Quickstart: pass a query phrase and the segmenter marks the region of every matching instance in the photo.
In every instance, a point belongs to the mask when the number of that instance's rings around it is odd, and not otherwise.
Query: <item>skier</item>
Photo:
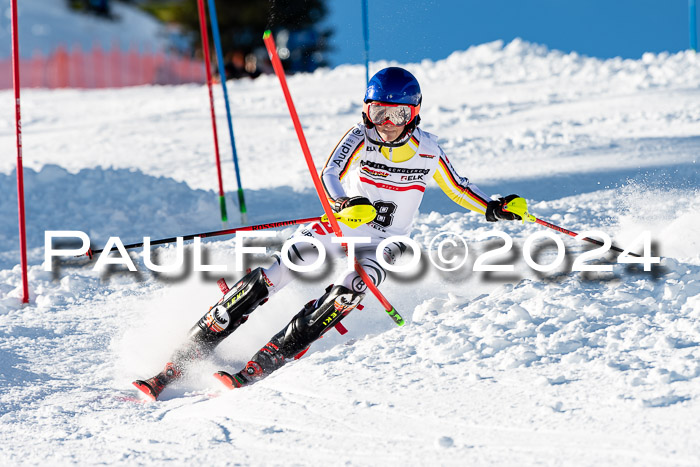
[[[422,95],[418,81],[410,72],[398,67],[388,67],[376,73],[369,82],[365,93],[362,120],[345,134],[326,161],[321,177],[328,201],[336,213],[353,206],[373,205],[377,212],[376,218],[354,230],[341,225],[343,236],[371,237],[371,243],[358,243],[355,247],[356,258],[377,286],[387,275],[375,258],[376,247],[386,237],[408,235],[429,179],[433,178],[444,192],[460,206],[485,215],[487,221],[514,220],[520,217],[503,209],[517,194],[493,200],[467,179],[459,176],[438,144],[436,136],[419,129]],[[133,384],[155,400],[166,385],[182,376],[189,364],[210,354],[214,348],[246,321],[250,314],[293,279],[293,274],[277,253],[276,262],[267,268],[258,268],[246,275],[213,306],[190,331],[188,339],[174,354],[162,372],[147,380],[137,380]],[[219,371],[213,375],[230,388],[246,386],[264,377],[305,352],[309,346],[360,304],[367,287],[358,274],[354,270],[343,273],[318,299],[308,302],[294,318],[261,349],[256,353],[240,372]],[[326,250],[342,254],[339,244],[330,242],[334,236],[328,223],[316,222],[298,229],[293,238],[313,237],[322,243]],[[319,253],[315,247],[303,248],[295,246],[289,249],[288,257],[296,266],[314,264]],[[407,247],[397,241],[383,250],[383,260],[392,265]]]

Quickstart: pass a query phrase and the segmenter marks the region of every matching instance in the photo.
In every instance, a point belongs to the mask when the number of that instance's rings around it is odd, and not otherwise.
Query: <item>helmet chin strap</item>
[[[391,142],[388,142],[384,140],[376,129],[376,125],[372,124],[363,112],[363,117],[367,130],[366,135],[369,141],[374,144],[380,146],[391,147],[393,148],[402,146],[407,143],[416,127],[420,122],[420,116],[416,116],[411,122],[404,127],[404,129],[398,138]]]

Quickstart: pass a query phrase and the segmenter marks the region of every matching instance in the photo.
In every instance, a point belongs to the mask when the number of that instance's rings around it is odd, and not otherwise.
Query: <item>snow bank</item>
[[[673,54],[664,53],[656,54],[646,52],[640,60],[615,58],[604,59],[582,56],[575,52],[565,53],[518,39],[504,45],[502,40],[471,47],[467,50],[454,52],[446,59],[427,68],[425,61],[421,65],[431,78],[457,75],[478,86],[490,84],[495,85],[531,83],[564,83],[571,92],[608,91],[623,92],[660,87],[696,87],[700,76],[697,66],[699,58],[693,51],[686,51]],[[535,86],[541,91],[546,91],[548,86]]]

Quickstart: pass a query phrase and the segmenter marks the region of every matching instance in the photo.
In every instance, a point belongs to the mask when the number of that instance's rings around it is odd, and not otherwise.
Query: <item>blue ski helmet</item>
[[[399,67],[388,67],[377,72],[370,80],[368,84],[364,99],[365,103],[372,101],[399,104],[406,104],[416,106],[420,105],[422,100],[422,93],[418,81],[411,73],[404,69]]]

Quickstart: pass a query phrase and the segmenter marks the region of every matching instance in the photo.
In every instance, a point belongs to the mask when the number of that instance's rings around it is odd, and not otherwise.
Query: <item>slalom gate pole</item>
[[[328,202],[325,200],[323,188],[315,166],[298,116],[290,93],[287,84],[284,70],[276,50],[276,46],[270,30],[266,30],[263,36],[263,39],[267,49],[274,69],[280,82],[299,141],[319,199],[336,236],[342,238],[342,232]],[[370,290],[380,302],[392,319],[400,326],[404,325],[404,320],[390,303],[379,290],[357,260],[355,262],[355,269]]]
[[[229,134],[232,148],[232,153],[238,190],[238,198],[242,224],[247,224],[247,212],[241,180],[237,153],[233,129],[231,112],[226,82],[225,64],[223,55],[217,16],[216,9],[215,0],[207,0],[209,9],[209,13],[217,59],[221,84],[222,86],[227,118]]]
[[[368,12],[368,0],[361,0],[362,6],[363,29],[364,47],[365,70],[366,72],[366,83],[369,83],[369,35]]]
[[[15,106],[16,134],[17,156],[17,183],[19,226],[20,258],[22,280],[23,288],[22,303],[29,303],[29,298],[27,268],[27,251],[25,220],[24,191],[22,153],[21,112],[20,99],[20,67],[18,37],[17,0],[11,0],[12,34],[12,56],[13,82]]]
[[[226,204],[223,187],[217,131],[212,84],[212,75],[210,67],[210,60],[209,43],[206,21],[206,15],[204,7],[204,0],[197,0],[202,43],[206,73],[211,112],[212,126],[219,188],[219,198],[222,222],[226,224],[227,220]]]
[[[203,238],[219,236],[233,234],[240,231],[244,231],[261,230],[291,226],[292,225],[303,224],[321,220],[321,217],[306,218],[268,223],[223,230],[206,232],[202,233],[187,235],[180,237],[185,241],[191,240],[196,237]],[[162,244],[175,243],[179,237],[171,237],[163,239],[151,241],[150,245],[158,245]],[[105,250],[90,250],[84,255],[79,256],[88,256],[91,260],[95,254],[101,253]],[[124,249],[130,249],[142,247],[144,242],[125,245]],[[119,251],[116,246],[109,251]]]

